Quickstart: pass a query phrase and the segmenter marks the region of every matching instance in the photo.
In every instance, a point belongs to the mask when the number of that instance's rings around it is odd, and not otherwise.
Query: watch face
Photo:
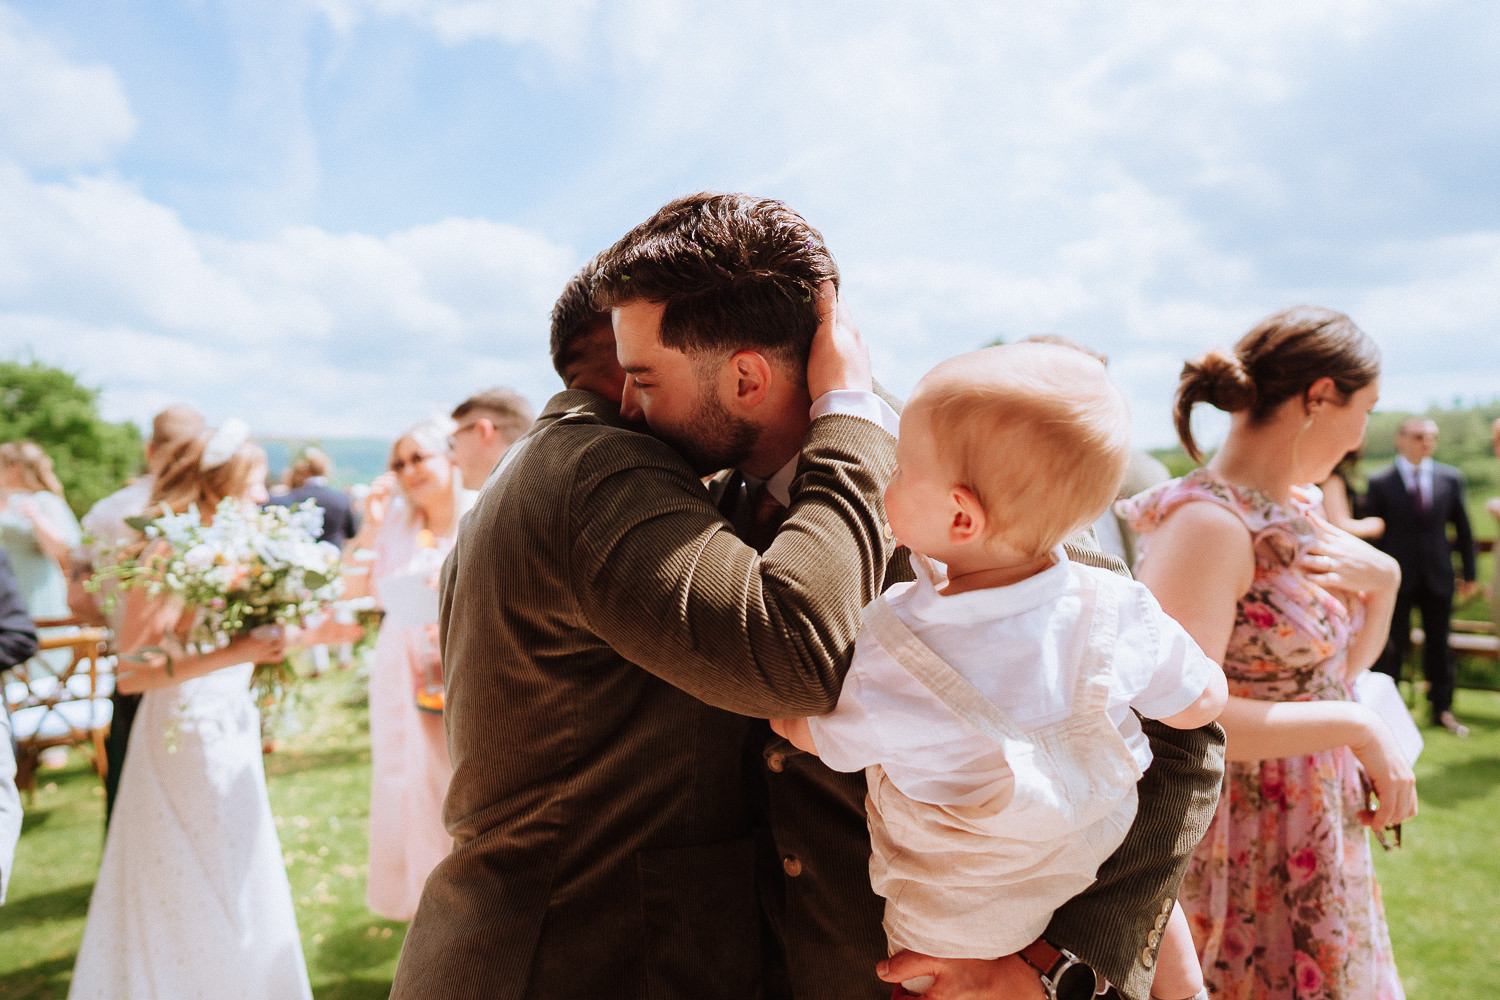
[[[1091,1000],[1095,996],[1096,982],[1094,971],[1089,965],[1080,962],[1071,965],[1064,970],[1054,983],[1056,1000]]]

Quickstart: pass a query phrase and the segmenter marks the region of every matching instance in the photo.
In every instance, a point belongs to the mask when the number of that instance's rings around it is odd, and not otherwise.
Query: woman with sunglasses
[[[436,636],[438,613],[438,576],[443,560],[454,545],[459,520],[477,496],[465,488],[448,446],[453,422],[435,418],[412,427],[397,439],[389,452],[388,472],[376,478],[365,500],[362,526],[346,547],[346,596],[372,594],[385,613],[377,638],[370,675],[369,707],[372,767],[367,904],[375,913],[392,920],[411,920],[429,871],[449,852],[452,843],[442,823],[441,811],[451,774],[441,715],[441,670]]]
[[[1227,440],[1206,466],[1119,504],[1143,539],[1136,575],[1228,675],[1231,697],[1219,720],[1226,734],[1226,776],[1215,816],[1192,859],[1180,894],[1211,994],[1226,997],[1398,1000],[1403,997],[1373,868],[1368,826],[1381,838],[1418,809],[1413,772],[1390,728],[1375,711],[1352,700],[1352,682],[1371,665],[1385,644],[1400,575],[1394,560],[1324,519],[1315,487],[1363,438],[1368,414],[1378,398],[1379,354],[1373,341],[1340,312],[1301,306],[1270,317],[1240,339],[1231,355],[1215,351],[1184,366],[1176,403],[1176,428],[1189,455],[1200,458],[1189,424],[1193,405],[1203,401],[1232,414]]]

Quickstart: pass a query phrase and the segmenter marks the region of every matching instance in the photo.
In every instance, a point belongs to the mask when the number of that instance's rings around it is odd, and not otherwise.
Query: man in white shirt
[[[1428,684],[1432,723],[1462,737],[1469,732],[1452,713],[1455,668],[1448,646],[1449,621],[1456,590],[1459,601],[1466,600],[1475,589],[1476,553],[1466,509],[1462,474],[1456,469],[1433,460],[1439,432],[1436,423],[1429,418],[1410,418],[1401,424],[1396,439],[1397,455],[1392,465],[1370,477],[1367,501],[1368,515],[1384,519],[1385,533],[1374,544],[1397,559],[1402,575],[1387,648],[1375,668],[1397,679],[1410,648],[1410,619],[1413,608],[1420,611],[1424,633],[1423,668]],[[1447,528],[1452,523],[1463,568],[1462,579],[1456,582]]]
[[[449,444],[463,477],[463,484],[466,489],[479,490],[509,447],[529,429],[535,418],[535,411],[527,400],[511,389],[498,386],[475,394],[456,407],[451,415],[457,426],[449,437]]]

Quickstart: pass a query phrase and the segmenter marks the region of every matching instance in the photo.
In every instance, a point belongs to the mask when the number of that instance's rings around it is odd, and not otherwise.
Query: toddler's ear
[[[949,538],[950,544],[963,545],[982,540],[985,536],[987,523],[986,513],[975,494],[968,487],[959,486],[953,488],[950,494],[951,513]]]

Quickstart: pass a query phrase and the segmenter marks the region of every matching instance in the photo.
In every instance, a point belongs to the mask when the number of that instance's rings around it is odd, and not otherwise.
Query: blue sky
[[[559,387],[545,356],[547,309],[581,262],[671,197],[697,189],[744,190],[785,199],[826,234],[882,379],[902,393],[936,360],[1000,337],[1057,331],[1105,351],[1131,402],[1140,444],[1170,443],[1169,399],[1183,358],[1231,342],[1260,316],[1301,301],[1347,310],[1386,351],[1386,407],[1500,396],[1500,5],[1432,0],[828,4],[446,0],[0,1],[0,352],[66,366],[101,388],[108,416],[143,420],[167,402],[192,401],[214,420],[240,414],[263,434],[386,436],[492,383],[511,383],[539,403]]]

